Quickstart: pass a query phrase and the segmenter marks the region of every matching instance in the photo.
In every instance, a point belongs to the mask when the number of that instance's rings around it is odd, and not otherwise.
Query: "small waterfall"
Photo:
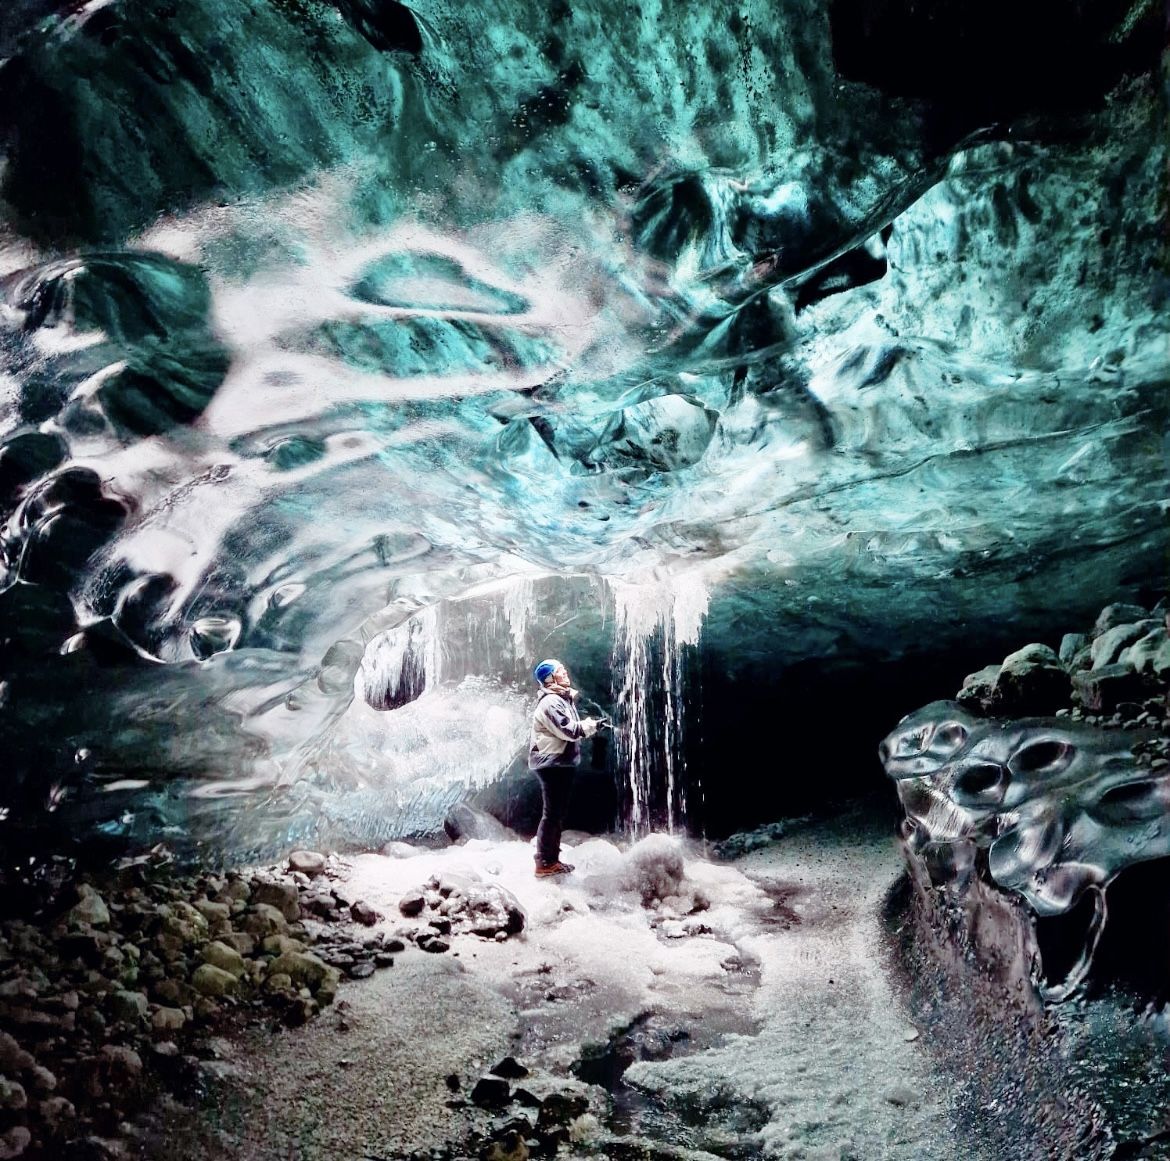
[[[710,596],[704,582],[692,574],[639,584],[610,580],[615,608],[614,689],[617,718],[617,756],[619,769],[625,770],[629,795],[627,824],[637,835],[663,823],[670,832],[683,823],[687,811],[684,749],[689,656],[698,643]]]

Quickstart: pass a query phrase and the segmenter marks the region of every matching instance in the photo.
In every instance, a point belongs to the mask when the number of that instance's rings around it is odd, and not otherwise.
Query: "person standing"
[[[598,727],[597,719],[579,717],[576,707],[578,692],[572,688],[568,671],[560,661],[548,659],[535,666],[534,677],[541,688],[533,716],[528,759],[529,768],[540,780],[542,792],[542,813],[536,837],[535,873],[538,878],[572,873],[573,866],[560,861],[560,844],[569,802],[574,772],[580,761],[582,739],[592,737]]]

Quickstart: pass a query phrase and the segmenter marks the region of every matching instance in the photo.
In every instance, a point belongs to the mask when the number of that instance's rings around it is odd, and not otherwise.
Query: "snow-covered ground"
[[[947,1095],[888,979],[880,917],[881,902],[900,869],[898,852],[883,827],[857,815],[799,827],[732,863],[711,862],[694,846],[657,834],[625,850],[603,838],[567,845],[563,856],[578,867],[570,878],[536,880],[528,843],[474,841],[444,850],[361,856],[349,860],[348,890],[384,912],[383,928],[391,932],[414,925],[398,912],[398,900],[436,875],[483,879],[512,891],[527,912],[526,932],[503,942],[456,935],[447,953],[427,954],[410,945],[392,970],[343,986],[337,1008],[309,1027],[276,1036],[255,1034],[236,1050],[252,1093],[235,1109],[221,1109],[223,1155],[253,1159],[390,1157],[459,1141],[485,1115],[474,1108],[454,1107],[446,1078],[456,1073],[464,1087],[508,1052],[535,1070],[566,1076],[575,1060],[597,1059],[620,1034],[645,1030],[637,1058],[614,1093],[614,1112],[580,1125],[576,1156],[608,1155],[589,1133],[628,1133],[688,1148],[694,1157],[921,1159],[957,1157]]]

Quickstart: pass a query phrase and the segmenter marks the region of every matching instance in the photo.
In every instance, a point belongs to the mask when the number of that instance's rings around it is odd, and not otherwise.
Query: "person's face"
[[[570,679],[568,671],[562,663],[554,669],[552,676],[552,680],[554,684],[567,687],[570,685]]]

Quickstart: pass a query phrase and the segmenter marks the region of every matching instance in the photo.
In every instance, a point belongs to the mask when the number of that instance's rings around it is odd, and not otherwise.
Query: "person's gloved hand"
[[[596,732],[599,724],[597,720],[589,717],[581,719],[580,723],[584,738],[591,738]]]

